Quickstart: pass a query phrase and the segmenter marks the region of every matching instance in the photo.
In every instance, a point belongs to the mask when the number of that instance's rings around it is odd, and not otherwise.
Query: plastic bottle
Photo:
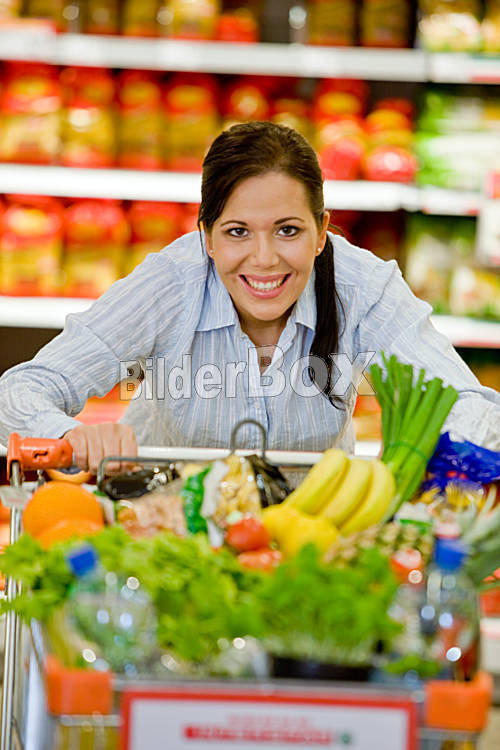
[[[142,588],[137,578],[131,577],[121,579],[113,572],[107,571],[100,565],[95,549],[89,545],[83,545],[69,555],[67,561],[76,578],[66,609],[67,620],[71,630],[76,631],[81,647],[81,660],[87,667],[99,670],[111,670],[131,676],[147,671],[158,656],[156,613],[149,596]]]
[[[429,638],[429,656],[439,661],[441,668],[440,676],[445,679],[468,680],[473,678],[477,670],[480,631],[478,597],[474,586],[465,573],[464,567],[467,557],[467,550],[458,539],[447,539],[438,537],[435,544],[434,561],[428,570],[425,591],[425,600],[420,611],[420,616],[422,632]]]

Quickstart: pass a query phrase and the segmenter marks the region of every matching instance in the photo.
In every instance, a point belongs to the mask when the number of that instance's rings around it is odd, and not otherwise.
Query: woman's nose
[[[279,262],[279,258],[275,250],[273,240],[266,236],[257,235],[255,237],[252,250],[252,260],[256,267],[263,268],[270,268],[276,266]]]

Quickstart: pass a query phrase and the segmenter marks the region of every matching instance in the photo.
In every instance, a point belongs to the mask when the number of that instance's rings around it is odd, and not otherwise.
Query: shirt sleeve
[[[128,364],[136,362],[154,353],[160,327],[175,336],[182,309],[183,289],[175,264],[171,264],[165,254],[157,253],[150,256],[127,277],[117,282],[84,313],[68,315],[63,332],[41,349],[33,360],[13,367],[0,378],[0,443],[7,443],[9,432],[16,431],[23,436],[58,437],[80,423],[74,418],[82,409],[88,397],[105,395],[126,373]]]
[[[402,277],[400,269],[395,261],[384,262],[379,261],[370,270],[370,279],[366,281],[364,310],[357,330],[359,352],[375,352],[371,364],[377,362],[383,367],[380,353],[394,354],[402,361],[426,370],[426,379],[441,378],[445,385],[453,385],[460,394],[444,425],[443,431],[449,431],[452,439],[457,440],[465,439],[493,450],[500,451],[500,393],[482,385],[456,351],[447,337],[437,331],[430,320],[431,306],[414,295]]]

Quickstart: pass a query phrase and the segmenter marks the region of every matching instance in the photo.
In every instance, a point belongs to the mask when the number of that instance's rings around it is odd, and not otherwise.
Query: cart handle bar
[[[18,462],[21,475],[25,470],[32,470],[52,468],[69,468],[73,462],[73,449],[69,441],[64,439],[34,438],[21,438],[17,432],[9,435],[7,454],[7,478],[10,478],[11,463]]]

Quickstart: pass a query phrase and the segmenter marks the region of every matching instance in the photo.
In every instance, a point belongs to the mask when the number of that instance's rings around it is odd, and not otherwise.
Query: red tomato
[[[255,550],[244,552],[238,555],[238,559],[241,565],[248,568],[266,571],[271,571],[281,563],[282,559],[282,555],[280,551],[268,547],[264,547]]]
[[[228,527],[225,539],[226,543],[239,552],[249,551],[268,546],[270,541],[270,535],[260,520],[254,517],[248,517],[240,520]]]

